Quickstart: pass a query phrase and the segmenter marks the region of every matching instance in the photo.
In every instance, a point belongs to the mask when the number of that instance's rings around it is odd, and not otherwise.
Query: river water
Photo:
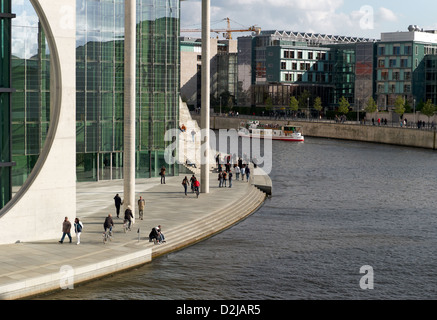
[[[313,300],[352,299],[437,299],[437,187],[437,153],[426,150],[374,144],[308,138],[301,144],[273,141],[273,168],[270,176],[273,182],[273,196],[252,216],[224,232],[192,247],[161,257],[140,268],[45,297],[43,299],[127,299],[161,300],[172,299],[284,300],[309,299]],[[361,273],[362,266],[368,266]]]

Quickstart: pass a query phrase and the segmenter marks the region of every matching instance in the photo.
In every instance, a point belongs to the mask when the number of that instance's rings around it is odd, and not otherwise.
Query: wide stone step
[[[152,256],[156,256],[182,248],[200,241],[212,235],[220,232],[230,227],[255,211],[265,200],[265,194],[255,188],[243,199],[240,199],[240,203],[231,205],[219,213],[214,213],[203,219],[192,221],[185,226],[183,226],[167,231],[165,234],[167,242],[165,244],[159,245],[150,244],[153,251]]]

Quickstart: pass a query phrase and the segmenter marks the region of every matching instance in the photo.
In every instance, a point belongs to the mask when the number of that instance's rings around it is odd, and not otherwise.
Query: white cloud
[[[376,31],[364,31],[360,26],[360,19],[364,16],[362,12],[355,11],[349,12],[343,12],[344,4],[344,0],[314,0],[310,1],[294,0],[222,0],[224,1],[211,2],[211,21],[216,21],[228,17],[231,19],[231,28],[238,28],[244,26],[248,27],[254,25],[261,27],[262,30],[277,30],[309,32],[350,36],[357,36],[376,37],[368,33]],[[188,25],[197,24],[199,29],[201,24],[201,1],[187,1],[182,3],[181,12],[182,28]],[[377,13],[386,19],[394,19],[395,15],[388,9],[382,8]],[[220,26],[226,28],[224,21]]]
[[[381,22],[394,22],[398,21],[398,17],[397,16],[392,10],[382,7],[380,7],[378,13],[378,20]]]

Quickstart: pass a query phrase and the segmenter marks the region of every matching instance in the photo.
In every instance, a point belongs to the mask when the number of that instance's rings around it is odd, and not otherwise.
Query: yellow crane
[[[250,32],[248,31],[256,32],[258,35],[261,31],[261,28],[256,26],[252,26],[247,28],[239,29],[233,29],[231,28],[230,19],[228,18],[223,19],[227,21],[227,29],[211,29],[211,32],[218,33],[223,33],[223,36],[228,40],[232,40],[232,33],[235,32]],[[200,32],[203,30],[199,29],[181,29],[181,33],[183,32],[192,33],[196,32]]]

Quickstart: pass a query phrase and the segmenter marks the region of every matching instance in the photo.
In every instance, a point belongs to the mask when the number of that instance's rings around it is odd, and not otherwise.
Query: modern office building
[[[77,177],[78,181],[91,181],[111,179],[121,179],[123,175],[123,63],[124,1],[105,0],[101,1],[75,1],[77,26],[76,37],[76,87]],[[178,40],[179,32],[179,1],[165,2],[146,0],[137,2],[138,19],[137,36],[137,155],[136,170],[138,178],[157,176],[159,169],[164,163],[164,152],[166,145],[162,137],[167,129],[178,127],[179,68]],[[25,50],[17,46],[12,58],[12,82],[17,91],[13,94],[12,119],[13,158],[17,165],[13,170],[13,184],[17,186],[22,185],[34,167],[44,143],[50,122],[50,55],[43,30],[29,1],[24,1],[23,4],[13,4],[12,9],[29,13],[28,20],[35,21],[31,24],[20,23],[13,27],[13,42],[24,42]],[[170,174],[176,174],[178,170],[177,166],[171,166],[167,169]],[[28,36],[23,39],[18,38],[24,34]]]
[[[66,216],[76,216],[75,193],[77,181],[94,181],[123,178],[124,74],[124,0],[26,0],[22,1],[0,0],[1,39],[0,120],[0,175],[0,223],[1,243],[51,238],[59,233],[59,222]],[[165,131],[178,128],[180,87],[179,32],[180,0],[159,1],[153,0],[136,0],[136,139],[135,178],[157,177],[161,167],[165,165],[169,175],[178,175],[178,164],[167,164],[165,160],[166,147],[173,143],[164,139]]]
[[[76,76],[77,104],[76,119],[77,141],[77,173],[78,181],[91,181],[123,178],[123,140],[124,52],[124,0],[105,0],[97,1],[83,0],[77,2],[77,29]],[[140,0],[137,4],[137,86],[136,178],[146,178],[158,176],[161,167],[165,165],[169,175],[178,174],[178,165],[166,165],[164,158],[164,151],[170,142],[165,142],[163,137],[166,131],[178,127],[179,101],[179,0],[166,1]]]
[[[271,98],[274,106],[286,106],[291,96],[298,96],[305,91],[309,91],[311,98],[320,97],[325,107],[334,108],[343,96],[352,104],[356,103],[356,90],[357,70],[363,71],[362,66],[370,63],[370,67],[373,67],[373,61],[368,62],[360,56],[360,61],[356,60],[358,49],[366,47],[373,53],[374,41],[370,39],[278,31],[264,31],[257,35],[239,38],[239,85],[242,89],[238,100],[241,105],[264,105],[267,97]],[[373,80],[363,76],[368,82]],[[372,85],[366,84],[371,90]],[[370,72],[366,68],[366,75]]]
[[[211,80],[210,90],[212,98],[220,99],[220,95],[227,92],[230,96],[237,97],[238,88],[237,85],[237,65],[238,61],[237,44],[237,40],[226,40],[210,39],[210,74]],[[200,108],[201,104],[201,82],[202,56],[201,39],[186,37],[180,37],[180,43],[181,65],[181,96],[184,102],[192,108]],[[222,101],[224,104],[229,102]]]
[[[377,101],[378,105],[384,109],[393,105],[399,95],[413,107],[414,102],[425,101],[426,97],[426,89],[425,62],[426,58],[437,54],[437,35],[432,31],[425,31],[410,27],[409,31],[401,32],[381,33],[381,40],[377,45],[377,68],[376,89]]]

